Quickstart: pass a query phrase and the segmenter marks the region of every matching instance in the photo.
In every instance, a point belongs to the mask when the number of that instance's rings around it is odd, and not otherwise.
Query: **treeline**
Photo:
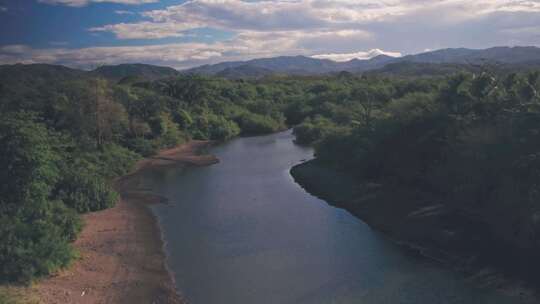
[[[82,226],[80,214],[104,209],[114,205],[118,197],[112,186],[112,179],[128,172],[139,158],[154,154],[158,149],[175,146],[191,138],[221,141],[237,136],[269,133],[287,128],[283,110],[290,99],[298,98],[302,91],[297,83],[277,80],[266,83],[235,81],[213,78],[179,77],[153,82],[144,82],[128,77],[115,84],[103,78],[76,73],[63,67],[31,66],[10,66],[0,70],[0,282],[27,282],[38,276],[46,275],[69,264],[76,255],[70,244],[76,237]]]
[[[372,187],[364,196],[392,202],[398,208],[406,210],[403,220],[411,210],[401,206],[438,206],[442,233],[429,241],[435,243],[458,246],[467,241],[467,246],[482,250],[499,259],[513,271],[522,271],[527,275],[534,275],[530,267],[538,266],[535,257],[540,251],[540,72],[500,75],[486,71],[477,73],[464,73],[445,78],[422,79],[413,82],[370,79],[358,82],[346,89],[326,86],[311,100],[307,100],[302,108],[310,113],[308,118],[294,129],[298,142],[315,144],[316,158],[319,163],[352,176],[356,181],[357,189]]]
[[[38,276],[45,275],[69,264],[76,255],[70,244],[81,228],[80,214],[113,206],[118,196],[111,186],[113,179],[128,172],[138,159],[155,153],[158,149],[174,146],[190,139],[226,140],[239,135],[255,135],[275,132],[293,125],[297,143],[315,145],[317,159],[329,166],[346,172],[362,183],[380,184],[383,192],[399,196],[399,191],[412,191],[417,199],[434,200],[479,214],[510,214],[506,217],[489,217],[501,237],[520,246],[538,246],[536,239],[540,214],[537,202],[540,167],[540,128],[539,73],[494,75],[488,72],[458,74],[454,76],[411,79],[394,79],[343,73],[333,76],[307,77],[272,77],[255,80],[230,80],[210,77],[180,76],[154,81],[142,81],[136,77],[126,77],[117,82],[60,67],[28,66],[11,66],[0,70],[0,280],[27,282]]]
[[[353,89],[337,94],[341,102],[326,104],[313,99],[307,109],[321,104],[323,108],[315,111],[294,130],[300,143],[315,143],[317,158],[321,161],[350,172],[359,178],[394,184],[406,185],[434,193],[443,194],[449,202],[466,200],[473,205],[494,204],[498,201],[511,198],[515,206],[530,204],[536,206],[534,193],[539,190],[536,185],[537,174],[536,161],[540,148],[540,72],[525,74],[513,74],[501,77],[485,72],[478,74],[461,74],[441,80],[420,80],[410,83],[366,80]]]

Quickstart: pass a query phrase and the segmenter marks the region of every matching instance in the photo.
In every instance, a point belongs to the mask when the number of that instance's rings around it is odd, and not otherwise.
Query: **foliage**
[[[272,117],[260,114],[256,114],[251,112],[246,112],[241,114],[235,119],[240,128],[243,135],[256,135],[272,133],[280,130],[285,129],[284,119],[281,115],[277,120]]]
[[[0,303],[5,304],[38,304],[40,303],[38,295],[28,288],[19,286],[12,286],[6,285],[8,286],[0,286]]]
[[[163,113],[151,121],[152,130],[154,134],[159,134],[155,145],[158,147],[170,147],[175,146],[184,141],[186,137],[179,129],[178,125],[172,121],[170,114],[166,113]]]
[[[131,138],[125,142],[125,146],[132,151],[133,151],[145,157],[147,157],[156,154],[157,150],[157,148],[156,144],[153,140],[142,137],[134,137],[136,138]]]
[[[234,121],[228,120],[224,117],[211,113],[203,113],[198,115],[193,124],[191,131],[195,139],[212,140],[216,140],[220,141],[229,139],[239,134],[240,133],[240,129]]]
[[[0,278],[7,280],[27,281],[38,275],[45,275],[69,263],[74,254],[69,244],[80,229],[80,221],[76,213],[67,207],[60,201],[50,199],[51,192],[59,177],[58,157],[52,147],[53,135],[43,124],[34,121],[34,117],[26,112],[4,117],[0,123],[0,167],[4,168],[0,177],[2,196],[0,200],[0,269]]]
[[[105,180],[101,176],[87,172],[77,172],[69,171],[64,177],[61,182],[57,185],[58,189],[56,195],[67,206],[81,213],[102,210],[114,206],[118,197],[117,193],[113,191]]]
[[[68,264],[74,256],[70,244],[81,227],[78,213],[100,210],[114,205],[117,195],[110,186],[113,178],[127,173],[140,156],[150,156],[160,149],[176,145],[192,138],[224,141],[239,135],[257,135],[274,132],[293,126],[297,143],[314,145],[318,160],[363,180],[380,184],[388,194],[399,186],[415,190],[419,198],[427,194],[456,208],[474,208],[475,214],[486,214],[493,210],[501,214],[511,212],[520,229],[522,246],[528,246],[539,238],[537,220],[540,209],[536,203],[540,190],[536,182],[540,176],[540,93],[540,73],[497,75],[484,72],[457,74],[452,76],[415,79],[351,75],[296,77],[276,76],[250,80],[181,75],[153,81],[126,80],[116,83],[65,68],[32,67],[14,66],[0,69],[25,81],[13,82],[7,76],[0,92],[0,262],[0,277],[6,280],[30,280],[36,276],[48,274]],[[498,231],[512,242],[512,224],[499,218]]]
[[[540,102],[538,73],[499,75],[482,72],[478,74],[459,74],[443,79],[433,79],[430,85],[412,86],[401,80],[387,83],[395,86],[366,105],[365,100],[377,83],[368,83],[369,88],[364,92],[352,92],[353,101],[348,108],[355,119],[348,123],[350,128],[323,133],[333,128],[326,120],[338,123],[346,122],[335,114],[336,103],[320,112],[325,120],[320,119],[320,128],[310,118],[294,129],[299,141],[316,142],[316,156],[318,160],[348,173],[364,183],[382,184],[381,192],[398,198],[400,189],[407,189],[417,200],[436,201],[462,214],[475,214],[481,217],[482,225],[486,225],[498,239],[516,248],[536,252],[540,247],[540,223],[537,219],[540,209],[538,203],[540,187],[537,181],[540,177],[538,157],[540,149]]]
[[[327,137],[330,133],[334,132],[337,128],[336,124],[329,119],[319,115],[316,115],[313,119],[309,118],[305,119],[302,123],[294,128],[293,132],[296,137],[296,143],[304,145],[314,144]]]

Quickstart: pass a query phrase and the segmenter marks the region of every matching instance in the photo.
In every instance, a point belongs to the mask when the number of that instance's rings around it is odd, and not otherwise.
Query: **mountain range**
[[[461,48],[444,49],[400,57],[393,57],[381,55],[365,60],[355,59],[344,62],[339,62],[326,59],[320,59],[303,56],[284,56],[243,61],[226,62],[210,65],[205,65],[185,70],[179,71],[169,67],[164,67],[145,64],[126,64],[103,66],[91,71],[84,71],[57,65],[39,64],[26,65],[22,64],[8,65],[0,65],[0,80],[18,85],[28,81],[44,81],[57,78],[66,79],[72,79],[76,77],[87,77],[100,76],[116,82],[120,81],[127,82],[149,81],[182,75],[209,75],[233,79],[246,78],[258,78],[271,75],[319,75],[343,72],[385,75],[412,76],[427,76],[452,74],[464,70],[475,70],[480,69],[485,65],[497,66],[500,70],[525,70],[533,68],[540,68],[540,47],[497,47],[480,50]]]
[[[222,76],[234,78],[264,76],[272,74],[305,75],[312,75],[334,73],[343,71],[357,73],[382,69],[390,65],[399,68],[411,67],[410,63],[420,64],[425,67],[430,65],[432,70],[437,65],[445,65],[444,71],[451,70],[461,65],[476,65],[495,64],[507,66],[540,66],[540,48],[531,46],[532,47],[497,47],[481,50],[461,48],[444,49],[400,57],[393,57],[381,55],[366,60],[354,59],[344,62],[338,62],[327,59],[319,59],[303,56],[284,56],[271,58],[255,59],[247,61],[224,62],[212,65],[204,65],[183,71],[183,73]],[[453,64],[454,68],[448,68]]]

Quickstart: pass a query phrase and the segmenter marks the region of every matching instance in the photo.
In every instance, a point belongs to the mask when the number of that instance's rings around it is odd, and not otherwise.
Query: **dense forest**
[[[517,247],[539,250],[540,211],[537,201],[540,190],[537,180],[540,174],[540,73],[501,74],[485,70],[426,78],[388,77],[343,73],[325,76],[270,76],[258,79],[227,79],[209,76],[175,75],[160,79],[127,76],[120,79],[115,73],[87,73],[62,67],[41,65],[17,65],[0,67],[0,256],[0,280],[12,282],[27,282],[66,266],[76,255],[70,244],[82,228],[80,214],[113,206],[118,196],[112,188],[112,181],[130,170],[137,160],[191,139],[226,140],[234,137],[271,133],[294,126],[297,144],[315,145],[317,162],[351,177],[360,188],[371,187],[379,196],[402,197],[450,206],[481,218],[499,240]]]
[[[459,73],[449,77],[400,82],[367,80],[352,86],[351,90],[332,102],[313,101],[309,104],[324,106],[293,129],[299,143],[315,144],[316,160],[293,168],[293,174],[306,188],[361,217],[370,224],[399,239],[435,249],[428,255],[439,260],[453,260],[466,269],[496,265],[509,274],[538,279],[538,264],[536,257],[540,251],[539,159],[540,145],[540,72],[502,74],[487,70],[476,73]],[[332,100],[324,95],[332,91],[325,89],[319,97],[326,101]]]
[[[0,278],[4,281],[16,281],[27,282],[38,276],[46,275],[69,264],[76,254],[69,245],[76,237],[82,225],[79,214],[103,209],[114,205],[118,196],[112,188],[112,179],[128,172],[138,158],[154,154],[159,149],[177,145],[191,138],[223,141],[235,136],[268,133],[286,128],[284,111],[289,99],[299,98],[302,89],[298,83],[278,80],[262,83],[254,83],[213,78],[185,77],[180,76],[152,82],[142,82],[136,77],[128,77],[116,82],[95,73],[86,73],[62,67],[41,65],[1,66],[0,109],[0,161],[2,169],[0,175]]]

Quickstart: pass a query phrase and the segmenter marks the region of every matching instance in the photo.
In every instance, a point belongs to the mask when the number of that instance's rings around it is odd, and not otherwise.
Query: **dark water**
[[[147,186],[170,199],[172,203],[153,207],[161,223],[169,257],[168,264],[175,273],[177,287],[192,304],[360,303],[364,304],[401,303],[520,303],[515,299],[505,298],[491,291],[473,288],[458,275],[426,260],[410,255],[346,212],[332,207],[307,193],[296,184],[289,174],[289,169],[303,159],[311,158],[312,150],[293,145],[290,131],[269,136],[237,139],[229,143],[212,149],[222,162],[210,167],[181,170],[173,169],[151,173],[145,177]]]

